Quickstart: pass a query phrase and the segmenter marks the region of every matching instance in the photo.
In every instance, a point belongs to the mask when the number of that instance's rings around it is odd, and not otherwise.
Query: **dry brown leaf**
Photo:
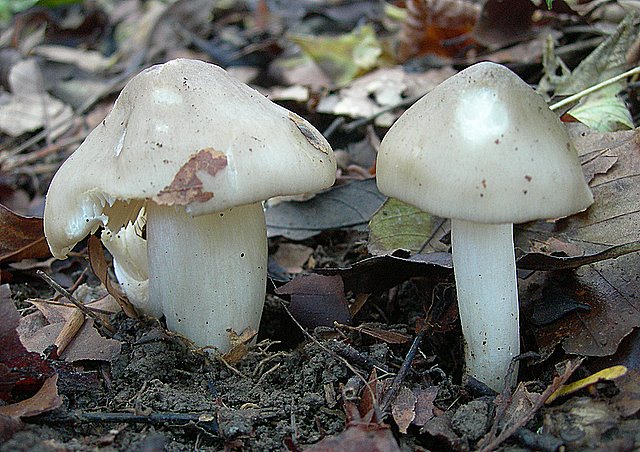
[[[416,398],[412,391],[405,386],[402,386],[399,391],[391,406],[391,410],[393,418],[397,425],[401,433],[406,434],[408,428],[414,420],[416,415],[415,411],[416,403]]]
[[[0,262],[15,262],[24,259],[43,259],[51,256],[44,234],[42,218],[24,217],[13,212],[0,204],[0,229],[3,233],[0,237]]]
[[[439,386],[432,386],[425,389],[420,388],[414,389],[414,394],[416,398],[415,413],[415,417],[412,424],[422,428],[434,415],[433,410],[434,406],[434,402],[438,394]]]
[[[91,267],[94,273],[105,287],[110,295],[116,300],[126,315],[131,318],[138,318],[138,314],[135,308],[123,294],[119,286],[113,283],[108,274],[108,265],[105,259],[101,241],[97,237],[92,235],[88,239],[87,243],[89,259]]]
[[[301,244],[291,243],[282,243],[278,248],[276,252],[273,256],[273,259],[289,273],[294,274],[301,273],[305,265],[315,250],[312,248]]]
[[[249,351],[248,345],[257,335],[257,331],[251,328],[247,328],[239,335],[231,329],[227,330],[231,347],[229,351],[222,356],[225,362],[230,365],[234,365],[243,359]]]
[[[457,56],[473,42],[467,35],[471,32],[480,14],[480,8],[476,2],[465,0],[408,0],[406,4],[407,14],[400,37],[400,45],[398,51],[399,61],[405,61],[410,58],[418,56],[432,54],[444,56]]]
[[[306,448],[305,451],[314,452],[332,452],[355,451],[382,452],[400,452],[401,450],[390,428],[383,424],[352,423],[343,432],[337,435],[326,437],[316,444]]]
[[[33,416],[56,409],[62,405],[62,400],[58,394],[57,387],[58,375],[51,375],[44,383],[38,392],[33,396],[27,399],[10,405],[0,406],[0,414],[19,418]]]

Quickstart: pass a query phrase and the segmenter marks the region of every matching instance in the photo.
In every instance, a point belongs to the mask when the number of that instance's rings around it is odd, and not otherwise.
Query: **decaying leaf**
[[[479,17],[480,9],[478,3],[466,0],[407,0],[406,5],[406,15],[403,23],[398,51],[398,57],[401,62],[414,57],[431,54],[445,56],[458,56],[473,42],[469,35]]]
[[[317,63],[322,69],[336,84],[341,85],[347,83],[356,77],[378,66],[379,61],[383,54],[383,49],[375,34],[373,27],[369,25],[363,25],[355,29],[350,33],[338,36],[321,36],[289,35],[289,39],[301,47],[305,54]]]
[[[338,276],[325,276],[317,274],[309,274],[298,276],[288,283],[276,289],[276,294],[289,296],[291,301],[289,308],[291,314],[303,327],[314,328],[318,326],[333,326],[335,322],[346,324],[351,323],[351,317],[348,305],[346,301],[342,278]]]
[[[42,218],[28,217],[24,217],[13,212],[0,204],[0,229],[3,233],[0,236],[0,262],[15,262],[24,259],[40,259],[49,257],[50,253],[44,235]]]
[[[472,33],[473,39],[485,46],[493,49],[505,46],[534,37],[553,19],[563,16],[573,16],[575,20],[578,16],[564,1],[558,0],[554,6],[553,11],[546,11],[544,6],[528,0],[511,0],[508,7],[510,12],[505,15],[505,3],[501,0],[487,0],[483,4],[481,13]]]
[[[387,254],[398,249],[404,249],[414,253],[420,251],[428,245],[427,251],[447,251],[447,246],[437,240],[433,240],[435,234],[444,232],[441,228],[444,220],[394,198],[389,198],[373,216],[369,224],[370,231],[369,240],[367,245],[370,253],[374,255]]]
[[[572,71],[568,70],[564,64],[554,53],[553,44],[549,41],[547,50],[544,55],[543,62],[545,73],[539,85],[539,92],[554,92],[556,96],[561,95],[572,95],[598,83],[623,73],[627,67],[626,55],[632,43],[636,38],[640,26],[634,23],[636,17],[630,13],[620,24],[615,32],[603,42]],[[627,84],[624,79],[605,88],[583,97],[577,106],[571,109],[567,114],[596,130],[603,131],[613,131],[622,128],[633,128],[633,121],[624,101],[618,96],[619,92],[625,89]],[[560,68],[562,75],[556,75]]]
[[[281,243],[272,258],[289,273],[294,274],[301,273],[305,265],[309,260],[314,251],[313,248],[301,244],[291,243]]]
[[[110,279],[108,271],[108,264],[106,261],[101,241],[96,236],[92,235],[88,239],[87,244],[89,259],[92,270],[104,286],[108,292],[118,303],[125,314],[131,318],[138,318],[138,314],[135,308],[124,295],[121,289]]]
[[[25,400],[8,405],[0,406],[0,414],[20,418],[34,416],[57,408],[62,405],[62,400],[59,396],[57,390],[57,385],[58,375],[51,375],[43,384],[39,391],[31,397]]]
[[[1,285],[0,290],[0,337],[0,399],[10,401],[15,393],[33,394],[42,384],[44,380],[54,374],[54,370],[39,354],[28,351],[21,341],[16,330],[21,317],[10,298],[10,290],[8,285]]]
[[[69,332],[62,334],[79,311],[70,302],[67,306],[56,305],[43,301],[31,301],[46,319],[47,323],[33,330],[26,328],[20,328],[21,339],[26,349],[32,352],[42,353],[55,344],[60,345],[65,344],[63,348],[57,351],[60,359],[69,362],[73,362],[85,360],[111,362],[120,352],[121,344],[118,340],[102,337],[94,326],[93,320],[89,319],[84,320],[75,333]],[[106,296],[86,305],[90,308],[103,313],[115,313],[118,309],[118,305],[112,296]],[[27,315],[21,322],[33,322]]]
[[[391,406],[391,410],[393,418],[397,425],[401,433],[406,434],[408,428],[415,418],[416,397],[410,389],[405,386],[402,386],[399,391]]]
[[[9,74],[9,82],[11,94],[3,93],[0,105],[0,130],[6,134],[14,137],[44,127],[54,128],[59,127],[66,121],[70,119],[73,113],[70,107],[47,93],[44,89],[44,78],[35,59],[28,59],[19,62],[12,67]]]
[[[251,328],[246,328],[239,336],[234,330],[227,330],[228,335],[231,346],[230,350],[221,357],[230,365],[234,365],[241,361],[246,356],[249,351],[249,345],[253,339],[257,336],[257,331]]]
[[[266,209],[265,213],[269,237],[283,236],[295,240],[303,240],[314,236],[325,230],[336,229],[362,228],[366,226],[374,212],[380,207],[386,198],[377,189],[374,179],[368,179],[339,186],[319,194],[307,201],[301,202],[292,201],[288,202],[282,202]]]
[[[448,66],[423,72],[407,72],[400,66],[378,68],[354,80],[334,94],[330,94],[320,99],[317,108],[318,112],[350,117],[354,118],[375,117],[374,124],[379,126],[390,127],[402,111],[389,112],[390,108],[397,106],[407,99],[418,98],[430,91],[446,79],[457,72],[450,66]]]
[[[354,451],[358,450],[376,452],[400,452],[401,450],[390,428],[384,424],[354,423],[346,426],[348,427],[340,434],[326,437],[316,444],[304,449],[310,452],[331,452]]]

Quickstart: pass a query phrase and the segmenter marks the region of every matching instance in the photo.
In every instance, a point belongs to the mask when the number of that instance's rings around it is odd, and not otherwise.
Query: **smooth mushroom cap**
[[[256,202],[275,196],[317,191],[330,186],[334,182],[336,165],[330,146],[318,131],[305,120],[270,101],[261,94],[229,76],[222,68],[201,61],[178,59],[142,71],[125,86],[108,116],[67,160],[55,175],[47,195],[44,223],[47,240],[54,256],[64,258],[77,242],[102,225],[112,234],[135,220],[146,199],[161,205],[183,206],[188,214],[196,216]]]
[[[518,223],[544,218],[558,218],[586,209],[594,200],[585,181],[577,155],[563,125],[538,94],[516,75],[504,66],[487,62],[474,65],[448,79],[426,95],[405,112],[385,135],[378,154],[377,183],[382,192],[442,217],[484,223]]]

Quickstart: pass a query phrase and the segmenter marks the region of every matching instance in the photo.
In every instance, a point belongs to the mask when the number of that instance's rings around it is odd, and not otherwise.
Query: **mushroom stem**
[[[223,353],[231,349],[227,330],[232,329],[239,334],[247,328],[258,329],[265,297],[266,284],[267,248],[265,217],[261,203],[256,203],[197,217],[190,217],[182,207],[166,207],[150,202],[147,207],[147,227],[150,304],[161,307],[165,315],[168,328],[187,337],[200,346],[214,346]]]
[[[483,224],[461,220],[451,219],[451,228],[454,268],[458,300],[459,313],[466,345],[465,349],[467,373],[500,393],[504,388],[504,380],[513,357],[519,354],[519,314],[512,224]]]

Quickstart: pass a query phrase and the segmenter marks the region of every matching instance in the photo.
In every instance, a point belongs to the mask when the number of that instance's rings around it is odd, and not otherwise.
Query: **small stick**
[[[210,413],[153,413],[149,415],[140,415],[131,413],[111,412],[93,412],[73,411],[67,413],[59,414],[54,412],[35,418],[30,419],[31,422],[37,422],[58,424],[75,423],[139,423],[155,425],[163,425],[185,427],[196,427],[214,435],[218,435],[218,425],[214,414]]]
[[[37,270],[36,274],[55,290],[65,297],[86,315],[92,319],[97,327],[99,328],[109,336],[112,336],[115,330],[112,326],[105,322],[96,314],[79,301],[68,291],[60,285],[42,270]]]
[[[56,352],[58,357],[62,355],[65,350],[74,339],[84,324],[85,320],[85,315],[80,309],[74,309],[73,312],[69,318],[65,323],[57,338],[55,339],[54,344],[57,348]]]
[[[404,381],[414,359],[418,351],[426,332],[425,328],[416,335],[410,348],[400,369],[395,377],[389,390],[385,394],[382,401],[382,414],[386,413],[390,407],[391,403],[394,401],[401,386]]]

